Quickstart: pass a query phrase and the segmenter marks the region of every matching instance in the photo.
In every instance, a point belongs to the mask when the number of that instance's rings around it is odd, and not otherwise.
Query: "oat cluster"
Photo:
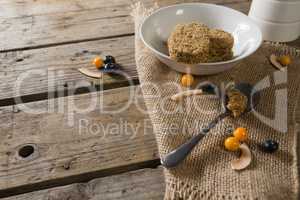
[[[242,115],[245,111],[247,107],[248,101],[247,97],[240,92],[239,90],[232,89],[227,92],[227,95],[229,99],[227,106],[226,104],[227,109],[229,109],[232,113],[235,118],[236,118]]]
[[[232,59],[233,55],[232,49],[234,42],[233,37],[228,33],[224,31],[216,29],[210,29],[205,25],[200,23],[192,22],[194,23],[182,24],[178,24],[173,31],[170,36],[168,40],[168,45],[170,57],[175,60],[179,62],[191,64],[212,62],[216,62],[228,60]]]

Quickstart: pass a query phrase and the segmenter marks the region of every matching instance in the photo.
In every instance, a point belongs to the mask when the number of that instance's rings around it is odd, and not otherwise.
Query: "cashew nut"
[[[246,144],[241,144],[240,146],[241,154],[240,158],[239,158],[235,160],[231,161],[231,165],[232,169],[236,170],[240,170],[244,169],[249,166],[252,160],[251,152],[249,148]]]
[[[272,54],[270,57],[270,61],[272,65],[281,71],[282,71],[286,68],[282,66],[278,61],[278,57],[276,55]]]
[[[195,89],[197,90],[189,90],[181,92],[172,96],[171,98],[173,101],[177,101],[181,100],[185,97],[193,96],[195,95],[199,95],[203,94],[203,90],[199,89]]]
[[[102,72],[98,71],[93,71],[86,68],[79,68],[78,71],[87,76],[92,78],[96,78],[98,79],[102,78],[103,74]]]

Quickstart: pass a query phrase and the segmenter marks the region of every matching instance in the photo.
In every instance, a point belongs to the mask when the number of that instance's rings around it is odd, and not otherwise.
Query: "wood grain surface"
[[[80,43],[30,50],[26,51],[10,52],[0,54],[0,77],[2,81],[0,83],[0,99],[5,102],[10,103],[6,100],[15,97],[35,94],[39,95],[45,93],[46,97],[56,91],[61,92],[66,90],[68,91],[77,88],[76,94],[84,88],[91,87],[92,80],[81,74],[77,69],[83,67],[94,69],[92,62],[93,58],[97,56],[112,55],[116,57],[117,61],[122,67],[125,74],[120,76],[113,76],[106,75],[100,82],[102,86],[111,88],[115,84],[121,83],[126,84],[130,84],[125,77],[129,77],[129,79],[137,79],[137,75],[135,67],[134,54],[134,41],[133,36]]]
[[[138,83],[134,55],[134,37],[133,24],[130,14],[130,5],[137,0],[23,0],[0,0],[0,194],[0,198],[28,192],[30,193],[10,197],[4,200],[22,200],[103,199],[162,199],[164,186],[161,168],[137,170],[143,168],[155,167],[159,165],[158,153],[152,128],[138,87],[124,87],[129,85]],[[93,68],[90,62],[96,55],[114,55],[128,77],[134,83],[130,83],[122,76],[106,76],[99,82],[85,77],[76,70],[81,67]],[[221,4],[247,13],[251,2],[247,0],[158,0],[159,5],[162,6],[185,2],[201,2]],[[148,6],[154,5],[155,0],[141,0]],[[300,39],[288,44],[300,48]],[[118,112],[112,112],[125,106],[127,108]],[[18,97],[29,103],[21,104]],[[117,87],[123,88],[102,91],[98,91]]]
[[[95,179],[87,183],[79,183],[66,186],[62,187],[53,188],[21,195],[5,198],[2,200],[69,200],[88,200],[92,199],[103,200],[144,200],[148,199],[155,200],[162,200],[164,196],[164,188],[165,188],[162,170],[162,168],[157,168],[155,169],[146,169],[135,171],[113,176],[103,178]]]
[[[1,132],[0,149],[0,197],[50,186],[61,185],[78,181],[86,181],[90,179],[148,166],[158,166],[158,159],[157,148],[151,124],[149,119],[138,87],[128,87],[81,95],[73,96],[1,108],[0,123]],[[32,154],[26,157],[20,156],[20,150],[25,146],[32,146],[36,149]]]
[[[87,78],[76,70],[81,67],[88,67],[93,68],[91,61],[96,55],[105,55],[110,54],[115,56],[117,60],[123,67],[125,75],[119,76],[107,76],[98,84],[102,86],[96,89],[107,89],[122,86],[127,86],[131,84],[126,79],[132,80],[137,84],[137,76],[134,58],[134,36],[126,36],[109,39],[105,39],[61,45],[35,49],[4,52],[0,53],[0,92],[0,106],[11,105],[15,103],[14,97],[22,97],[22,102],[27,102],[45,99],[60,96],[70,95],[68,91],[76,89],[73,93],[77,94],[89,92],[92,80]],[[69,1],[64,0],[62,1],[54,1],[58,4],[50,4],[49,9],[44,8],[48,1],[35,1],[29,10],[31,15],[35,15],[40,16],[53,14],[54,17],[58,17],[57,13],[68,13],[69,8],[73,13],[77,6],[71,6]],[[85,23],[80,21],[81,17],[75,21],[80,28],[74,30],[71,27],[62,29],[61,32],[66,34],[70,37],[77,37],[76,34],[72,34],[71,32],[86,34],[86,37],[92,38],[94,33],[99,31],[91,29],[85,30]],[[109,7],[105,9],[126,9],[121,12],[129,15],[129,11],[125,5],[125,2],[129,5],[129,1],[114,1],[110,4],[91,1],[91,6],[105,6]],[[28,39],[22,34],[17,35],[9,34],[3,30],[0,33],[0,37],[7,36],[11,38],[4,38],[0,39],[0,44],[0,48],[16,39],[16,42],[24,42]],[[237,1],[240,3],[229,3],[230,1],[213,0],[215,1],[202,1],[206,2],[224,3],[228,6],[246,12],[249,8],[249,2]],[[133,34],[133,23],[130,19],[128,24],[118,25],[117,27],[122,26],[128,29],[128,33]],[[111,35],[119,33],[118,29],[112,28],[106,29],[105,33]],[[172,0],[164,0],[159,2],[164,6],[175,2]],[[55,37],[48,40],[53,42],[58,39],[61,34],[54,33]],[[16,29],[20,28],[19,23],[24,24],[22,21],[17,23],[11,23]],[[38,27],[38,31],[44,31],[50,27],[47,26]],[[17,17],[13,15],[8,19],[23,20],[23,17]],[[44,40],[36,40],[40,46]],[[107,20],[104,24],[109,27],[111,25]],[[29,39],[33,39],[35,34],[31,33]],[[105,15],[98,9],[94,9],[100,14]],[[9,4],[5,1],[1,1],[2,5]],[[120,8],[110,5],[120,5]],[[40,33],[41,38],[46,35]],[[0,17],[0,20],[9,20]],[[11,12],[4,6],[7,11],[2,12]],[[19,15],[26,11],[25,8]],[[44,15],[42,10],[47,10]],[[73,30],[69,33],[68,33],[69,28]],[[67,21],[61,24],[71,23]],[[34,31],[32,27],[28,31]],[[18,44],[12,44],[9,46],[15,46]],[[88,15],[86,10],[84,15]],[[0,27],[4,25],[0,22]],[[68,40],[64,36],[64,41]],[[84,2],[82,1],[73,1],[76,2]],[[35,22],[38,24],[43,22]],[[65,7],[65,12],[62,11]]]
[[[130,14],[131,10],[130,6],[138,0],[127,1],[129,0],[112,0],[108,1],[104,0],[78,0],[74,1],[66,0],[47,0],[39,1],[31,0],[27,1],[7,0],[1,0],[0,7],[0,51],[8,51],[16,49],[26,49],[34,47],[44,47],[47,45],[53,45],[63,43],[69,43],[88,40],[100,39],[106,37],[112,37],[124,35],[133,34],[133,24]],[[220,3],[218,4],[237,2],[243,2],[246,0],[203,0],[200,2]],[[182,2],[182,0],[161,0],[157,2],[162,6]],[[145,5],[150,6],[154,4],[155,0],[141,0]],[[184,2],[193,2],[191,0]]]

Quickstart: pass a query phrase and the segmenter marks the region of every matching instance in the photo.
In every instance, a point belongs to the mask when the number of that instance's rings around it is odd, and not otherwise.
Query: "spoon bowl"
[[[252,111],[258,104],[260,99],[260,95],[258,91],[256,91],[254,87],[251,84],[247,83],[242,83],[244,82],[236,84],[235,84],[233,88],[239,91],[244,95],[246,96],[248,101],[247,102],[247,106],[243,114],[245,114]],[[227,109],[227,105],[229,100],[228,96],[225,93],[225,98],[223,98],[223,105],[227,112],[232,112]]]

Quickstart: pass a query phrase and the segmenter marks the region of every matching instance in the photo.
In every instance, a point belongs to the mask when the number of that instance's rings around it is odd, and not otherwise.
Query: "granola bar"
[[[171,58],[179,62],[191,64],[207,62],[209,57],[209,51],[210,41],[208,36],[209,28],[203,24],[195,23],[190,23],[188,24],[178,24],[175,28],[168,40],[169,53]]]

